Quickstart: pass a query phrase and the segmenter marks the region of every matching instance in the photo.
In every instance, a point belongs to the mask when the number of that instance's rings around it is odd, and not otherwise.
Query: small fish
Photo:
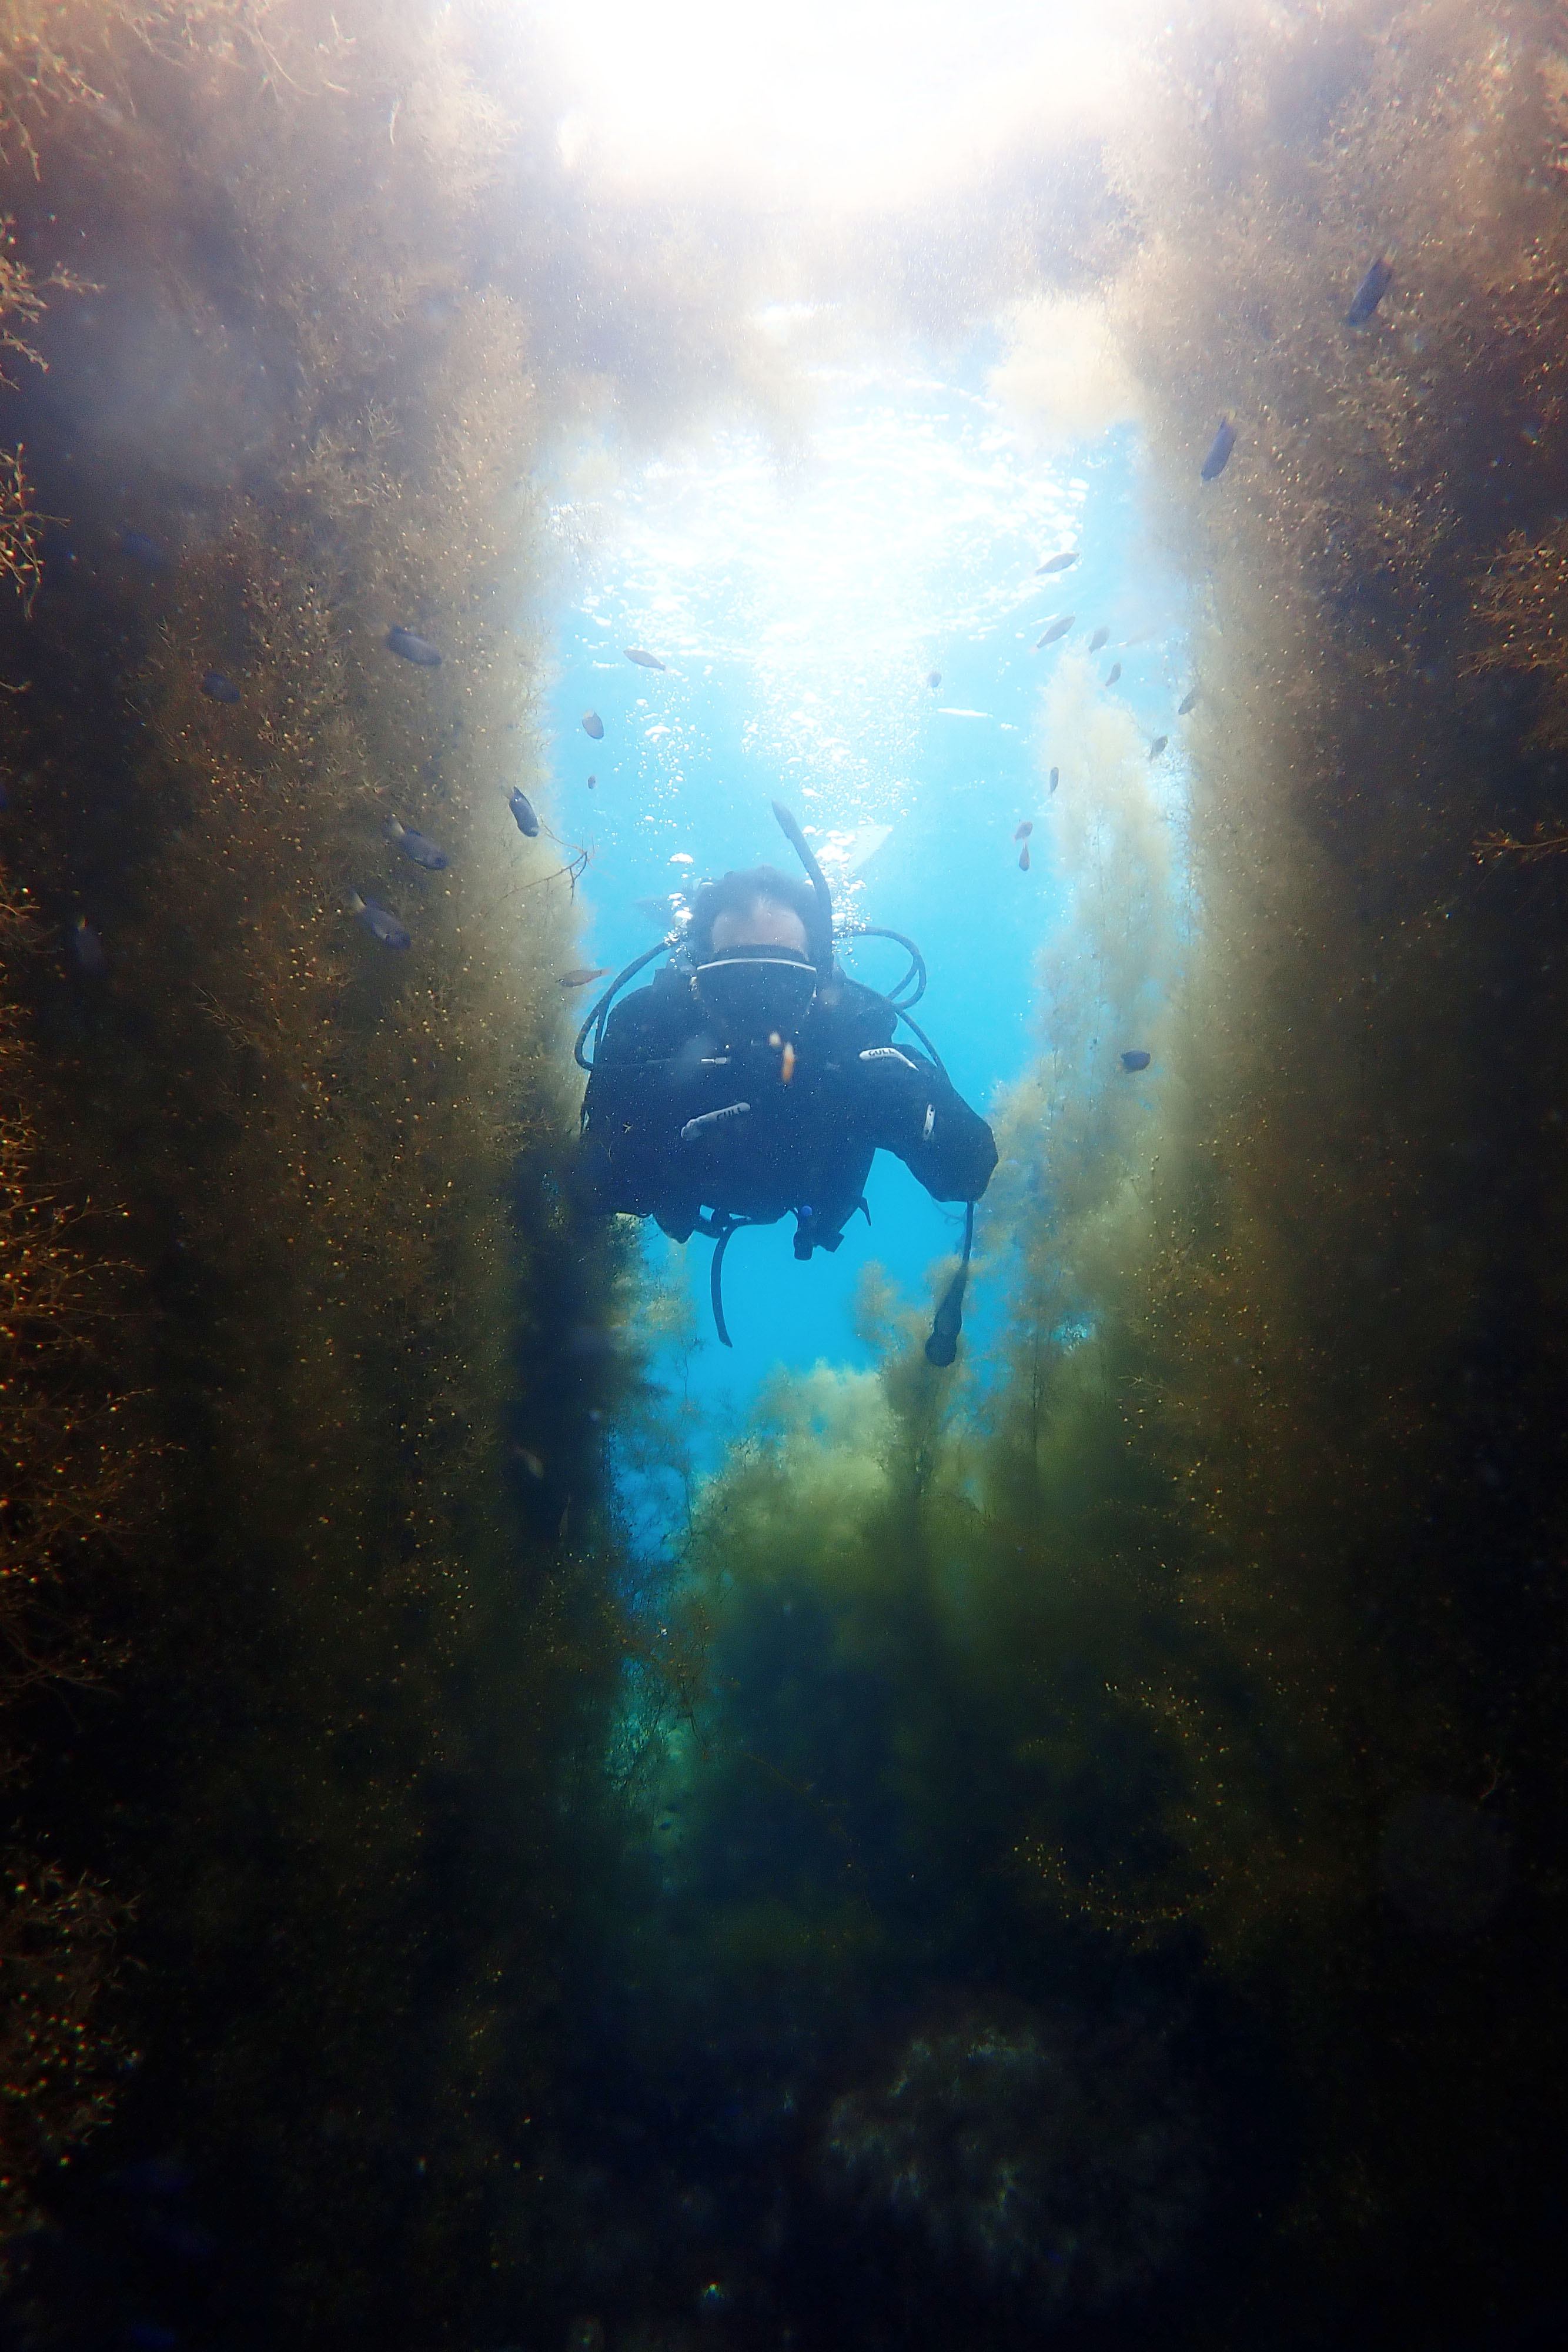
[[[1071,630],[1075,621],[1075,614],[1069,614],[1059,617],[1049,625],[1036,646],[1036,650],[1040,650],[1061,638]]]
[[[546,1474],[546,1466],[542,1458],[536,1452],[520,1446],[517,1451],[517,1456],[530,1475],[537,1480],[542,1480]]]
[[[1030,870],[1030,854],[1028,841],[1026,838],[1020,850],[1018,864],[1019,870],[1026,873]]]
[[[85,914],[78,913],[74,920],[70,936],[73,953],[78,968],[86,976],[96,978],[103,976],[107,971],[108,961],[100,939],[89,923]]]
[[[927,674],[926,682],[928,688],[933,691],[940,690],[942,683],[942,673],[938,670],[934,669]]]
[[[1050,793],[1054,794],[1058,788],[1060,774],[1059,768],[1054,766],[1050,770],[1049,785]]]
[[[564,989],[577,989],[587,985],[608,972],[609,967],[580,967],[572,969],[559,976],[559,984]]]
[[[1122,1053],[1120,1056],[1121,1066],[1125,1072],[1132,1074],[1143,1071],[1150,1066],[1152,1055],[1148,1051],[1134,1050]]]
[[[780,1069],[780,1082],[787,1086],[792,1083],[797,1058],[793,1043],[786,1040],[782,1047]]]
[[[241,700],[239,688],[224,674],[214,669],[206,672],[201,681],[201,690],[210,698],[223,705],[235,705]]]
[[[415,830],[404,827],[395,816],[391,816],[387,828],[388,837],[411,860],[428,871],[441,871],[446,867],[448,861],[445,856],[429,837]]]
[[[1037,576],[1061,572],[1074,565],[1080,560],[1076,551],[1058,553],[1037,566]]]
[[[583,714],[581,724],[585,732],[594,740],[601,740],[604,732],[603,722],[597,713],[591,709]]]
[[[539,821],[529,801],[519,788],[513,788],[508,796],[508,805],[519,830],[526,837],[535,838],[539,831]]]
[[[1167,735],[1162,734],[1153,739],[1150,745],[1149,757],[1151,761],[1158,758],[1166,747],[1169,740]]]
[[[1118,682],[1122,675],[1122,666],[1119,661],[1113,664],[1103,683],[1105,688],[1110,688]]]
[[[1227,417],[1222,416],[1210,446],[1200,468],[1200,478],[1208,482],[1223,472],[1235,446],[1236,435]]]
[[[1346,323],[1357,328],[1371,319],[1392,281],[1392,271],[1381,254],[1375,260],[1358,285],[1345,317]]]
[[[1201,689],[1195,686],[1178,705],[1177,716],[1186,716],[1197,705],[1200,698]]]
[[[1095,630],[1091,638],[1088,649],[1091,654],[1097,652],[1108,642],[1110,633],[1108,627],[1101,626]]]
[[[441,665],[442,653],[426,639],[402,626],[394,626],[389,630],[384,642],[388,649],[402,658],[418,666],[434,667]]]
[[[649,651],[636,647],[623,649],[626,658],[636,665],[648,668],[662,671],[667,670],[667,664]]]
[[[1014,843],[1025,841],[1031,835],[1033,828],[1032,821],[1027,819],[1020,822],[1015,830],[1013,837]]]
[[[412,944],[411,934],[395,916],[362,897],[351,887],[345,892],[345,908],[358,920],[385,947],[394,950],[408,950]]]
[[[140,531],[126,530],[120,533],[120,541],[122,551],[148,570],[157,571],[166,568],[169,560],[165,550],[159,542]]]
[[[590,774],[587,779],[587,788],[591,790],[596,789],[597,778],[595,774]]]

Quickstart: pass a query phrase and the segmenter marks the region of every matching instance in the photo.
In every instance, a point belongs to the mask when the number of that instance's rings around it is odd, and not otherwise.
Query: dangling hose
[[[737,1226],[732,1223],[725,1227],[716,1241],[712,1255],[710,1274],[710,1296],[716,1334],[721,1345],[731,1349],[732,1343],[724,1315],[722,1298],[722,1271],[724,1256],[729,1241]]]
[[[955,1360],[962,1320],[962,1307],[972,1248],[974,1227],[975,1202],[967,1202],[965,1234],[961,1262],[940,1302],[924,1350],[928,1362],[938,1368],[950,1367]]]

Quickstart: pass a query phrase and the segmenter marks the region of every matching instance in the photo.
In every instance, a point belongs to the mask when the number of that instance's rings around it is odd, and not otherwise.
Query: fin
[[[946,1369],[954,1363],[962,1326],[962,1309],[973,1244],[975,1202],[971,1201],[967,1203],[964,1245],[960,1264],[939,1303],[925,1349],[925,1359],[935,1367]]]

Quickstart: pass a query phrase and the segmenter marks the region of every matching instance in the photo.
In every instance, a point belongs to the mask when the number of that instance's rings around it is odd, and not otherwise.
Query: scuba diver
[[[984,1193],[998,1156],[990,1129],[955,1092],[936,1050],[906,1011],[925,987],[921,952],[901,935],[858,925],[851,935],[893,937],[911,956],[910,969],[888,996],[845,977],[835,962],[830,887],[794,816],[776,801],[773,811],[807,871],[805,883],[768,866],[727,874],[698,890],[684,938],[662,941],[622,972],[589,1014],[577,1039],[576,1060],[590,1071],[574,1192],[590,1211],[649,1215],[676,1242],[697,1231],[716,1241],[710,1284],[717,1337],[730,1346],[720,1290],[724,1253],[736,1230],[796,1216],[795,1256],[838,1250],[849,1217],[866,1207],[862,1191],[876,1150],[892,1150],[936,1200],[967,1203],[963,1259],[938,1309],[925,1354],[937,1366],[954,1362],[973,1235],[974,1202]],[[667,967],[612,1011],[612,1000],[627,979],[668,949]],[[892,1042],[901,1018],[927,1050],[913,1055]],[[591,1030],[596,1043],[591,1063],[582,1050]]]

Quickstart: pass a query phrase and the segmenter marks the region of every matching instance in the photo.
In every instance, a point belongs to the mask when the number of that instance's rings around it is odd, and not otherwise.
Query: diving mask
[[[815,965],[802,951],[784,946],[745,944],[714,952],[693,971],[693,986],[699,1003],[727,1045],[773,1041],[798,1034],[815,997],[818,977]]]

